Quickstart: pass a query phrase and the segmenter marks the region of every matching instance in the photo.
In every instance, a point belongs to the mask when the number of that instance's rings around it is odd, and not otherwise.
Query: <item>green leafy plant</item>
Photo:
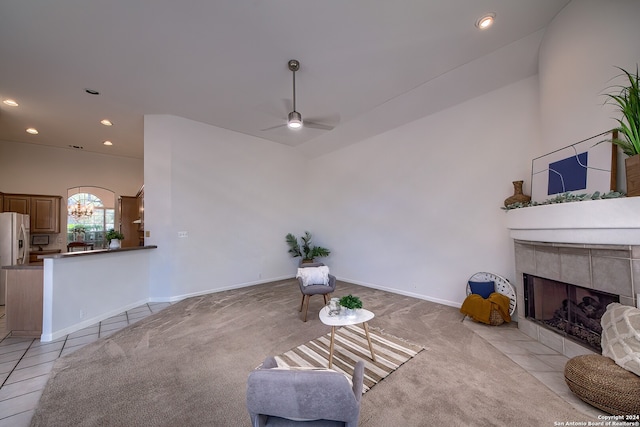
[[[312,260],[319,257],[326,257],[330,255],[330,250],[326,248],[318,246],[312,246],[311,243],[312,234],[306,230],[305,233],[300,239],[302,243],[300,244],[297,238],[291,233],[287,234],[285,239],[289,247],[288,253],[289,253],[294,257],[302,257],[306,261]]]
[[[362,302],[359,297],[349,294],[349,295],[341,297],[339,301],[339,304],[344,307],[350,309],[359,309],[363,307]]]
[[[80,232],[84,231],[86,233],[100,231],[102,231],[102,226],[100,225],[88,224],[68,224],[67,227],[67,232],[69,233]]]
[[[106,236],[106,238],[110,243],[112,239],[122,240],[126,237],[120,232],[115,230],[115,229],[111,229],[107,231]]]
[[[619,93],[606,94],[608,103],[615,105],[622,114],[622,118],[616,120],[620,126],[615,129],[619,132],[619,136],[610,140],[611,143],[619,146],[626,155],[631,156],[640,154],[640,79],[638,73],[638,65],[636,65],[636,70],[635,74],[629,72],[620,67],[616,67],[624,73],[619,76],[626,76],[629,85],[618,85],[612,87],[618,89]]]
[[[530,201],[525,203],[520,202],[514,203],[500,208],[504,210],[510,210],[527,207],[544,205],[564,203],[584,201],[591,200],[610,199],[624,197],[625,193],[622,192],[612,191],[602,194],[597,191],[591,194],[587,193],[580,194],[576,194],[568,192],[560,194],[554,197],[541,202]]]

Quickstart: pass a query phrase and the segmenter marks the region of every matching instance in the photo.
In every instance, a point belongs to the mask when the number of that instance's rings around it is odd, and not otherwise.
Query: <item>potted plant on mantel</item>
[[[301,237],[302,244],[299,244],[298,240],[292,233],[286,234],[286,241],[289,247],[288,253],[289,253],[294,257],[302,257],[301,263],[310,263],[314,262],[314,259],[320,257],[326,257],[330,255],[330,250],[320,246],[311,246],[311,239],[312,237],[309,231],[305,231],[305,235]]]
[[[625,159],[625,167],[627,190],[627,196],[640,196],[640,88],[638,70],[637,64],[635,75],[617,66],[624,74],[628,80],[629,85],[620,85],[615,87],[619,88],[619,93],[607,94],[609,103],[613,103],[622,114],[622,118],[616,120],[620,126],[614,130],[619,134],[614,134],[610,142],[620,147],[624,153],[629,157]]]
[[[109,249],[119,249],[121,246],[121,241],[125,238],[123,234],[121,232],[117,231],[114,229],[110,229],[106,234],[106,239],[108,240],[109,244]]]

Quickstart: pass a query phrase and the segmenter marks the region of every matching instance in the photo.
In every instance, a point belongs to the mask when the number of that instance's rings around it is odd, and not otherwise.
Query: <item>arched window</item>
[[[67,226],[67,244],[76,241],[81,241],[93,244],[94,249],[102,248],[106,248],[108,243],[105,238],[105,232],[114,227],[115,221],[115,193],[111,191],[96,187],[77,187],[68,190],[68,198],[67,205],[68,209]]]

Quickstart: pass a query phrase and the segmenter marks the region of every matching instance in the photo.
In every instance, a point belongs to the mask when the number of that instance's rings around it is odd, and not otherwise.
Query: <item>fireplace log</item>
[[[583,305],[583,303],[577,304],[572,301],[570,303],[572,308],[571,313],[575,316],[576,320],[574,323],[582,324],[586,328],[595,332],[600,333],[602,332],[602,328],[599,320],[592,318],[595,314],[596,310],[592,306],[588,305]],[[588,307],[587,311],[584,307]]]
[[[575,320],[572,319],[571,323],[576,323],[581,325],[585,328],[599,334],[603,331],[599,319],[602,315],[598,316],[599,309],[589,304],[585,304],[584,301],[577,305],[574,301],[569,301],[565,299],[562,303],[562,307],[556,310],[553,318],[546,322],[562,330],[566,330],[566,323],[569,319],[569,311],[568,307],[570,304],[572,314]]]

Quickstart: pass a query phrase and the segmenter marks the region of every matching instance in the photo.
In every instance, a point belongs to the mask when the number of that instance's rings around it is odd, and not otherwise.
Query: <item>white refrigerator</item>
[[[21,214],[13,212],[0,213],[0,266],[14,265],[19,264],[27,264],[29,261],[29,232],[30,224],[29,215]],[[6,274],[0,270],[0,305],[5,305],[6,287],[5,282]]]

